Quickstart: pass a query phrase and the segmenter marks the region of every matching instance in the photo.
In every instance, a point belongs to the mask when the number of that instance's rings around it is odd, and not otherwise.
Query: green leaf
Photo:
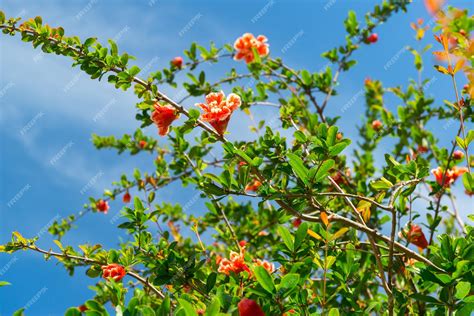
[[[328,161],[323,162],[316,174],[315,179],[316,182],[318,182],[325,178],[329,173],[329,170],[335,165],[335,161],[331,159],[327,160]]]
[[[136,196],[134,198],[134,206],[135,210],[140,211],[144,211],[144,207],[140,198]]]
[[[135,76],[140,72],[140,68],[136,66],[132,66],[128,71],[128,72],[131,76]]]
[[[12,285],[8,282],[4,281],[0,281],[0,287],[10,285]]]
[[[179,304],[181,308],[183,308],[184,311],[186,316],[197,316],[197,312],[196,312],[191,304],[191,303],[184,299],[178,299]]]
[[[254,270],[254,273],[256,278],[259,283],[266,291],[270,293],[274,293],[275,289],[275,288],[272,277],[271,276],[267,270],[261,266],[257,266]]]
[[[169,296],[166,296],[157,312],[157,316],[169,316],[171,307],[171,304]]]
[[[416,300],[419,300],[425,302],[431,303],[439,305],[443,305],[444,304],[436,299],[436,298],[418,293],[416,293],[411,295],[410,296],[410,297]]]
[[[440,273],[435,273],[435,275],[439,280],[445,284],[451,283],[452,279],[448,274]]]
[[[289,163],[297,177],[303,181],[307,186],[308,183],[308,170],[305,166],[302,159],[298,156],[292,153],[288,153],[287,156],[289,160]]]
[[[326,142],[328,146],[333,146],[335,143],[338,130],[339,129],[335,126],[331,126],[328,130],[327,140]]]
[[[83,314],[78,310],[78,308],[76,307],[72,307],[66,310],[68,311],[65,312],[65,316],[79,316]]]
[[[293,239],[291,234],[286,227],[282,226],[278,226],[278,231],[282,238],[285,245],[288,249],[289,251],[293,252],[294,250],[294,244]]]
[[[289,273],[290,274],[286,274],[281,280],[279,285],[278,286],[279,290],[281,289],[290,290],[297,286],[299,282],[300,278],[299,274]]]
[[[220,301],[218,297],[215,297],[206,310],[206,316],[215,316],[219,314],[221,305]]]
[[[211,290],[212,290],[215,285],[217,277],[217,273],[213,272],[207,277],[206,286],[206,290],[208,294]]]
[[[302,223],[298,228],[295,234],[294,249],[298,249],[306,237],[308,232],[308,227],[307,223]]]
[[[465,298],[469,293],[471,288],[471,284],[470,283],[465,281],[460,281],[456,286],[456,291],[455,296],[456,298],[461,300]]]
[[[379,190],[385,190],[391,188],[393,185],[390,181],[383,177],[381,179],[371,182],[370,184],[374,189]]]
[[[339,316],[339,312],[337,308],[331,308],[328,313],[328,316]]]
[[[350,140],[346,139],[342,141],[341,141],[334,145],[329,148],[328,152],[330,156],[335,156],[342,152],[351,142]]]
[[[303,70],[301,73],[301,78],[303,82],[303,84],[307,86],[311,86],[312,82],[312,77],[310,73],[306,70]]]

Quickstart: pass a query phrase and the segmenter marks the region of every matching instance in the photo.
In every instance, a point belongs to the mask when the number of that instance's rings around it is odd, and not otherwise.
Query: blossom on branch
[[[234,49],[237,51],[233,59],[238,60],[245,59],[246,63],[251,63],[254,59],[254,49],[257,54],[262,57],[269,55],[269,45],[265,42],[267,42],[267,38],[265,36],[261,35],[255,38],[253,34],[249,33],[245,33],[245,34],[237,39],[234,44]]]
[[[96,203],[96,207],[99,212],[104,212],[102,213],[107,214],[108,210],[109,210],[109,206],[107,201],[101,199]]]
[[[434,175],[437,182],[440,186],[448,187],[455,182],[456,179],[463,174],[469,170],[465,167],[457,168],[459,167],[455,166],[450,169],[446,170],[446,172],[440,167],[439,167],[435,169],[431,170],[432,174]]]
[[[245,248],[243,247],[239,253],[232,251],[230,253],[229,259],[218,256],[216,262],[219,266],[218,268],[218,272],[228,275],[233,272],[238,275],[240,272],[246,271],[250,273],[250,270],[244,259]]]
[[[114,264],[105,265],[101,267],[101,268],[103,272],[103,278],[108,279],[112,279],[117,282],[119,282],[126,274],[126,272],[123,266],[119,265],[120,264],[112,263]]]
[[[256,266],[261,266],[265,269],[270,273],[273,273],[275,271],[275,267],[274,264],[269,262],[265,260],[256,259],[255,262]]]
[[[401,238],[405,238],[408,242],[422,249],[424,249],[428,247],[428,242],[420,226],[416,224],[411,224],[408,228],[399,233],[399,237]]]
[[[225,95],[222,91],[215,93],[211,93],[206,96],[206,103],[198,103],[195,105],[199,107],[205,112],[200,116],[203,120],[211,124],[220,135],[224,134],[227,128],[232,112],[238,108],[241,104],[241,98],[237,95],[233,93],[229,94],[225,99]]]
[[[178,115],[176,109],[170,105],[162,105],[157,102],[154,106],[154,110],[151,116],[152,121],[157,125],[159,132],[159,136],[166,136],[169,131],[169,127],[173,121],[177,119]]]

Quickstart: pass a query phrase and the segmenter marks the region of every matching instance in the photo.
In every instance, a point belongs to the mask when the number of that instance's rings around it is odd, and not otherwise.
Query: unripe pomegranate
[[[459,160],[464,158],[464,153],[462,151],[458,150],[457,150],[453,153],[453,157],[455,160]]]
[[[131,199],[131,196],[129,192],[127,191],[123,196],[123,202],[125,203],[129,203]]]
[[[366,43],[376,43],[378,41],[378,37],[377,33],[372,33],[371,35],[367,37],[366,41],[368,42]]]
[[[179,69],[181,69],[183,64],[183,58],[179,56],[172,59],[171,64],[175,67]]]
[[[372,123],[372,128],[377,131],[381,129],[382,127],[382,122],[381,122],[378,120],[374,120]]]

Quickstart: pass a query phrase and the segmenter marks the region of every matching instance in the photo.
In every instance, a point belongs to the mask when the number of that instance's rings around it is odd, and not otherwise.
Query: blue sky
[[[97,196],[124,172],[130,175],[135,167],[150,171],[152,155],[130,156],[126,154],[118,156],[112,151],[96,151],[90,142],[91,134],[120,136],[134,131],[139,125],[134,119],[136,98],[131,92],[123,93],[105,82],[97,83],[70,66],[70,59],[53,55],[45,55],[18,39],[1,35],[0,43],[0,243],[8,241],[12,231],[19,231],[26,237],[41,236],[39,244],[48,249],[52,245],[50,236],[44,231],[52,221],[78,211],[90,195]],[[75,1],[25,1],[3,0],[1,8],[9,16],[33,17],[39,14],[50,26],[64,26],[67,35],[77,35],[84,39],[95,35],[103,42],[114,37],[121,50],[137,57],[136,65],[156,70],[168,65],[170,59],[181,54],[193,40],[205,45],[211,40],[220,45],[231,42],[243,33],[265,34],[269,39],[272,57],[283,57],[287,64],[298,69],[321,70],[327,62],[319,56],[322,52],[342,43],[344,34],[343,21],[351,8],[361,17],[379,1],[343,1],[339,0],[317,1],[199,1],[176,1],[154,0],[132,1],[95,0]],[[375,45],[362,47],[355,55],[359,63],[350,73],[342,74],[340,95],[333,99],[328,110],[329,115],[341,115],[343,106],[351,104],[340,121],[341,130],[352,137],[356,135],[355,126],[363,111],[363,80],[368,76],[382,80],[387,86],[406,85],[408,77],[415,77],[411,54],[402,50],[407,45],[417,45],[408,24],[420,17],[430,20],[419,0],[414,2],[407,13],[400,13],[378,28],[379,40]],[[19,252],[12,256],[0,255],[0,280],[9,281],[13,285],[0,288],[0,315],[9,315],[15,310],[28,305],[27,315],[61,315],[67,307],[79,305],[94,294],[86,287],[95,283],[80,270],[72,278],[53,260],[46,262],[37,253]],[[80,228],[70,232],[64,239],[64,244],[99,243],[109,248],[116,245],[121,233],[109,221],[120,209],[121,203],[112,203],[108,216],[90,214],[79,221]],[[424,78],[435,78],[428,92],[434,95],[438,103],[451,98],[453,93],[449,81],[433,71],[431,58],[427,56]],[[157,199],[185,203],[194,197],[194,192],[175,185],[158,192]],[[248,117],[239,114],[230,130],[232,137],[241,136],[250,137]],[[206,66],[211,78],[218,79],[232,64],[224,66]],[[461,195],[460,205],[464,216],[472,211],[472,201]],[[445,143],[454,137],[456,128],[443,130],[439,136]],[[256,120],[276,116],[268,109],[255,111]],[[452,1],[463,8],[469,6],[470,0]],[[92,179],[96,180],[85,193],[80,192]],[[399,104],[391,97],[388,106],[393,109]],[[180,90],[167,90],[171,97],[178,95]],[[199,202],[192,207],[193,212],[201,212]],[[154,136],[156,131],[150,127],[146,132]],[[191,107],[194,100],[188,100],[185,105]],[[390,67],[385,67],[391,60],[395,60]]]

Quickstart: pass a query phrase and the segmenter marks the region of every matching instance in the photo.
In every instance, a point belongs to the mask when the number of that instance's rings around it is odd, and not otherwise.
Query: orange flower
[[[424,0],[425,6],[429,14],[434,15],[438,13],[442,8],[443,4],[444,4],[445,0]]]
[[[107,214],[109,207],[108,202],[101,199],[96,203],[96,207],[99,212],[104,212],[102,213]]]
[[[245,59],[246,63],[251,63],[254,59],[254,54],[253,49],[255,49],[259,56],[265,56],[269,54],[269,45],[265,42],[267,42],[267,38],[260,34],[256,39],[253,34],[249,33],[245,33],[242,37],[239,38],[235,41],[234,46],[236,53],[233,59],[238,60]]]
[[[458,168],[457,166],[452,167],[454,168],[448,169],[445,173],[444,171],[441,167],[431,170],[437,182],[440,186],[444,185],[444,187],[448,187],[455,182],[456,179],[463,174],[469,170],[465,167]],[[443,175],[444,177],[444,183],[443,182]]]
[[[422,249],[424,249],[428,247],[428,243],[424,234],[420,226],[419,226],[415,224],[411,224],[409,228],[410,229],[405,229],[399,234],[400,238],[405,238],[408,242],[413,244]]]
[[[274,264],[269,262],[265,260],[256,259],[255,262],[256,266],[261,266],[266,269],[269,273],[273,273],[275,271],[275,267]]]
[[[118,264],[114,263],[105,266],[105,265],[100,268],[103,270],[103,278],[108,279],[110,278],[117,282],[121,280],[126,274],[124,267]]]
[[[249,184],[245,187],[245,191],[257,191],[258,189],[262,184],[260,181],[255,179],[252,183]]]
[[[178,117],[177,113],[175,108],[170,105],[161,105],[157,102],[154,106],[154,110],[151,116],[152,121],[157,125],[159,132],[159,136],[165,136],[169,131],[169,127],[173,121],[177,119]]]
[[[220,261],[216,262],[220,266],[218,268],[218,272],[223,273],[227,275],[231,272],[238,274],[241,272],[246,271],[250,273],[250,269],[245,262],[244,257],[245,250],[246,249],[242,248],[239,254],[231,250],[229,258],[230,259],[218,257]]]
[[[206,96],[206,104],[202,103],[197,103],[196,106],[198,106],[205,112],[200,116],[203,120],[210,123],[216,130],[220,135],[223,135],[227,128],[228,123],[231,115],[233,111],[240,107],[241,103],[241,98],[237,95],[233,93],[229,94],[226,100],[223,91],[216,93],[211,93]]]

